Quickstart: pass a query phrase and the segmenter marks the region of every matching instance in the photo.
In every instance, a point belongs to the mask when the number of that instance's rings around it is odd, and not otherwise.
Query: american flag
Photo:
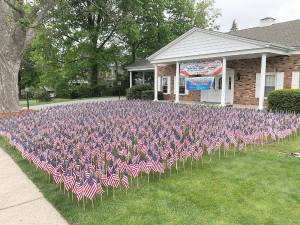
[[[55,183],[63,182],[66,189],[74,192],[79,200],[85,196],[92,199],[97,193],[102,194],[103,188],[108,186],[129,188],[128,177],[136,178],[141,173],[149,174],[151,172],[164,173],[167,168],[172,168],[180,160],[199,160],[205,152],[211,156],[222,147],[228,151],[231,144],[243,152],[248,144],[258,144],[266,142],[268,138],[276,140],[285,138],[292,134],[297,132],[300,126],[300,116],[295,114],[271,113],[245,109],[204,107],[195,105],[188,106],[169,103],[155,103],[139,101],[121,101],[115,102],[90,103],[51,107],[43,110],[22,115],[18,118],[0,119],[0,135],[8,138],[25,159],[32,162],[37,167],[53,176]]]

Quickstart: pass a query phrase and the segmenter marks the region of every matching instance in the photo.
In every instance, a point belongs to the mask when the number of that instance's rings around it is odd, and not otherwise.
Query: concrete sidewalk
[[[1,182],[0,189],[0,224],[3,225],[66,225],[68,224],[60,214],[56,210],[45,198],[35,185],[31,181],[21,170],[3,149],[0,149],[0,178]]]
[[[42,105],[30,106],[30,109],[37,110],[53,106],[63,105],[76,104],[83,103],[96,102],[113,101],[118,101],[119,99],[119,97],[100,97],[102,98],[98,98],[82,99],[74,100],[65,102],[51,103]],[[120,99],[121,100],[125,100],[126,98],[122,96]]]

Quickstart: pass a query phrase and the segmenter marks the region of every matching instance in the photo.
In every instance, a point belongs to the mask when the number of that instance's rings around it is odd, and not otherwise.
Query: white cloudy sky
[[[259,25],[259,19],[266,17],[272,17],[276,19],[276,22],[282,22],[296,19],[300,19],[300,0],[215,0],[217,9],[218,7],[221,11],[222,15],[219,20],[220,28],[221,31],[227,31],[230,29],[233,19],[236,19],[239,29],[251,27]]]

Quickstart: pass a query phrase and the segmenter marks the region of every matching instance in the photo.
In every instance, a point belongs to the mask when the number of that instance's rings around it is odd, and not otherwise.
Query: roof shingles
[[[283,45],[289,47],[300,47],[300,18],[299,20],[287,21],[289,22],[276,23],[272,25],[263,27],[257,27],[246,29],[234,31],[227,33],[229,34],[241,37],[255,40],[259,41],[268,42],[274,44],[278,44]]]

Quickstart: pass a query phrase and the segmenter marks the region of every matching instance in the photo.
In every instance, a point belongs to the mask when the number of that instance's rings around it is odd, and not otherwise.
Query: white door
[[[201,102],[216,103],[220,103],[221,101],[222,82],[222,78],[221,76],[215,78],[214,86],[212,89],[208,90],[202,90],[201,93]],[[234,70],[232,69],[227,69],[226,84],[226,103],[231,104],[233,104],[234,90]]]

